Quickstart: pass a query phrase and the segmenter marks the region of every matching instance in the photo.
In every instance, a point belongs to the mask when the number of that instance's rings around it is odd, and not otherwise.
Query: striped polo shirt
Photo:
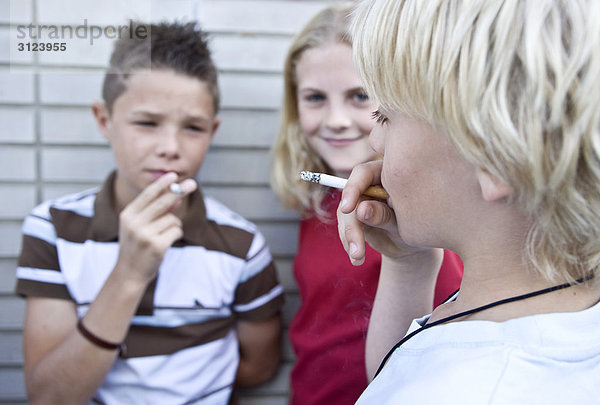
[[[190,206],[183,220],[183,236],[166,253],[155,280],[150,283],[133,318],[125,342],[128,352],[116,361],[94,399],[95,403],[218,404],[227,403],[239,362],[235,325],[236,319],[252,321],[268,319],[280,310],[283,300],[283,289],[278,280],[270,252],[262,235],[254,225],[212,198],[204,197],[199,190],[190,196]],[[113,206],[114,172],[103,186],[43,203],[35,208],[24,221],[22,249],[17,270],[17,293],[23,296],[39,296],[73,300],[80,317],[84,315],[116,264],[118,253],[118,215]]]

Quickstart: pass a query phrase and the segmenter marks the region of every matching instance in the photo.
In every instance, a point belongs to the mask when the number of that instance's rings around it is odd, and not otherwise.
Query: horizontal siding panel
[[[266,150],[223,150],[218,149],[209,151],[200,170],[199,177],[200,182],[213,184],[218,183],[223,184],[268,185],[269,181],[269,152]]]
[[[287,327],[284,331],[282,338],[282,361],[288,363],[293,363],[295,360],[295,356],[291,342],[289,338],[289,335]]]
[[[24,382],[24,376],[21,368],[0,368],[0,401],[21,401],[26,400],[26,396]]]
[[[0,69],[0,103],[11,103],[20,104],[33,103],[34,99],[34,76],[33,72],[15,68],[10,69]]]
[[[263,186],[259,187],[203,187],[204,194],[212,196],[226,205],[241,215],[251,220],[268,219],[280,219],[293,220],[298,217],[294,211],[282,209],[276,197],[268,186]]]
[[[29,64],[33,62],[33,52],[29,52],[25,50],[25,45],[23,45],[24,51],[19,51],[18,43],[28,43],[28,39],[22,35],[24,33],[23,28],[19,29],[16,27],[2,27],[0,30],[0,62],[19,64]],[[3,0],[2,4],[6,3],[9,0]]]
[[[300,302],[301,302],[300,298],[298,294],[287,294],[285,298],[285,302],[282,311],[282,321],[285,326],[289,326],[292,319],[295,314],[300,306]]]
[[[4,0],[0,2],[0,22],[3,23],[17,24],[22,23],[27,23],[31,20],[32,10],[32,0]]]
[[[0,184],[0,219],[23,219],[36,204],[36,191],[34,185],[25,185],[15,184],[7,185]]]
[[[34,112],[32,108],[28,107],[3,107],[0,111],[0,121],[2,124],[2,131],[0,131],[0,142],[12,144],[31,143],[35,140],[34,129]]]
[[[102,184],[103,179],[99,180],[96,182],[88,182],[73,184],[47,184],[42,187],[41,198],[44,201],[57,198],[63,196],[70,194],[75,193],[99,186]]]
[[[0,329],[15,330],[21,330],[23,327],[25,301],[22,297],[12,296],[0,296]]]
[[[40,73],[40,96],[42,104],[79,105],[90,105],[92,102],[101,100],[101,87],[103,80],[103,71],[89,71],[85,72],[77,71],[68,71],[62,69],[58,71],[45,71]]]
[[[283,286],[286,292],[297,293],[297,286],[293,275],[292,264],[292,259],[284,258],[275,258],[275,263],[277,268],[278,274],[279,279]]]
[[[278,130],[279,124],[279,115],[278,111],[261,111],[231,110],[223,109],[219,114],[221,121],[220,126],[212,142],[213,146],[242,147],[254,147],[269,148],[272,146]]]
[[[17,257],[21,247],[21,229],[22,221],[0,221],[0,258],[12,258]]]
[[[228,108],[270,109],[279,109],[282,97],[282,80],[280,74],[254,74],[246,73],[242,74],[228,73],[222,73],[219,78],[220,82],[219,84],[222,95],[222,106]]]
[[[14,291],[16,276],[16,270],[17,262],[16,258],[0,258],[0,295],[8,294],[12,294]],[[20,233],[14,237],[21,238]]]
[[[87,25],[116,25],[125,24],[128,19],[136,19],[148,20],[151,15],[151,7],[152,3],[146,0],[131,0],[127,1],[113,0],[104,0],[102,3],[95,0],[87,0],[69,1],[69,6],[66,8],[64,0],[43,0],[37,2],[37,10],[38,20],[40,24],[55,24],[84,25],[87,19]]]
[[[41,121],[40,128],[42,141],[45,143],[73,143],[87,145],[107,144],[106,138],[104,139],[97,126],[91,110],[91,108],[43,108],[41,111]]]
[[[113,49],[115,40],[99,34],[94,33],[94,37],[89,36],[85,38],[81,38],[77,37],[77,27],[71,27],[57,26],[59,38],[54,39],[57,35],[53,35],[47,31],[43,31],[39,42],[64,43],[66,49],[63,51],[39,52],[39,63],[43,65],[52,66],[98,67],[104,68],[108,66],[110,55]]]
[[[274,37],[242,34],[234,35],[218,35],[214,34],[211,40],[211,48],[215,63],[220,70],[228,70],[267,71],[280,73],[283,69],[284,59],[291,42],[291,38],[287,37]]]
[[[35,179],[36,166],[35,157],[35,151],[31,148],[19,146],[3,146],[0,149],[0,180],[19,181],[31,181]]]
[[[296,253],[297,247],[298,225],[296,222],[286,223],[265,223],[257,222],[257,225],[265,237],[271,251],[274,256],[281,256],[283,255],[292,256]]]
[[[59,24],[84,24],[84,19],[88,20],[88,25],[92,25],[113,26],[127,24],[129,19],[136,19],[144,21],[159,21],[185,18],[191,19],[194,4],[194,0],[105,0],[100,3],[95,0],[80,0],[69,3],[69,7],[62,6],[64,0],[44,0],[38,2],[38,16],[40,22]]]
[[[76,151],[68,148],[59,148],[47,149],[42,151],[42,177],[47,180],[72,181],[83,181],[94,182],[103,180],[115,165],[113,156],[109,148],[78,148]]]
[[[16,366],[22,366],[23,362],[22,343],[22,335],[21,331],[0,331],[0,364],[3,366],[11,365]]]
[[[266,0],[258,1],[236,0],[198,0],[197,18],[204,28],[210,31],[281,34],[294,34],[303,26],[306,21],[329,3],[322,1],[280,1]]]

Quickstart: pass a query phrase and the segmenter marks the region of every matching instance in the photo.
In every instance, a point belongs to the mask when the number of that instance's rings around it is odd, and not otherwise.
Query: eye
[[[189,130],[196,132],[204,132],[204,128],[196,125],[190,125],[186,128]]]
[[[304,96],[304,100],[308,102],[315,103],[321,102],[325,100],[325,96],[323,94],[317,93],[312,93]]]
[[[389,119],[378,110],[375,110],[372,114],[372,118],[375,120],[378,125],[383,125],[387,123]]]
[[[362,92],[358,92],[353,95],[353,99],[358,102],[362,103],[368,101],[369,101],[369,99],[368,95],[364,92],[360,91]]]
[[[149,127],[153,127],[157,125],[154,121],[135,121],[134,124],[140,126]]]

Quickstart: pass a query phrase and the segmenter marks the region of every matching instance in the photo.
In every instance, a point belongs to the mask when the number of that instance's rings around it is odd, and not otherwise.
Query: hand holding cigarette
[[[321,173],[315,173],[308,171],[302,171],[300,174],[301,179],[307,181],[335,188],[342,189],[346,186],[347,180],[339,177]],[[382,200],[386,200],[388,196],[387,192],[380,186],[371,186],[364,191],[363,195]]]

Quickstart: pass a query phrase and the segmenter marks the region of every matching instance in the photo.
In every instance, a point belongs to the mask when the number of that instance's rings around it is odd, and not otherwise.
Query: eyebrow
[[[143,116],[144,118],[148,118],[158,120],[164,117],[164,114],[145,110],[138,110],[132,112],[132,116],[136,117]],[[196,122],[210,122],[211,118],[201,115],[184,115],[184,121],[191,122],[189,121]]]
[[[298,92],[324,92],[324,90],[318,88],[310,87],[305,87],[303,88],[298,88]],[[359,87],[354,87],[346,90],[343,92],[348,93],[363,92],[367,93],[363,86],[357,86]]]
[[[362,92],[366,93],[366,91],[363,86],[359,86],[347,90],[346,93],[349,93]]]

